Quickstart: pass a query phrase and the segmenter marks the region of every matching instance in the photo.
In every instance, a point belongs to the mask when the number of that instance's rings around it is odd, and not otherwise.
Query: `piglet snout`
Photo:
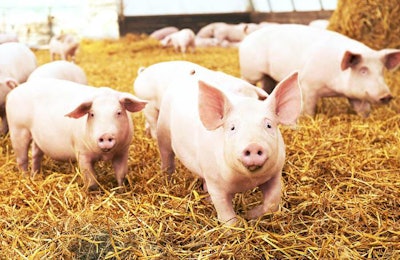
[[[393,98],[394,97],[390,94],[389,94],[385,96],[380,98],[380,100],[379,98],[380,103],[384,104],[388,104]]]
[[[241,161],[246,168],[251,171],[255,171],[263,166],[267,159],[267,153],[265,149],[261,146],[257,144],[254,143],[249,145],[243,150],[241,157]]]
[[[101,150],[105,152],[107,152],[111,150],[115,145],[116,142],[114,136],[111,134],[104,134],[98,138],[98,145]]]

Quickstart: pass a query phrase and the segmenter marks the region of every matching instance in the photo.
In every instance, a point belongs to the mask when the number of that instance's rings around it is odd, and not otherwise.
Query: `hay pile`
[[[346,100],[330,98],[319,103],[316,119],[302,118],[297,129],[282,128],[287,148],[287,159],[283,175],[283,198],[280,211],[251,221],[240,219],[237,227],[223,227],[217,222],[215,208],[206,199],[206,194],[201,193],[200,182],[179,164],[170,181],[159,169],[160,163],[156,143],[144,135],[144,119],[141,113],[131,116],[136,124],[135,137],[130,150],[128,182],[125,190],[119,193],[110,165],[106,163],[98,165],[98,179],[102,187],[101,192],[88,194],[83,188],[81,176],[76,164],[55,162],[45,157],[42,172],[32,180],[22,177],[16,166],[15,159],[8,136],[0,138],[0,259],[229,259],[302,259],[306,258],[351,259],[371,258],[400,259],[400,153],[399,98],[385,106],[375,107],[369,118],[363,119],[351,112]],[[132,84],[137,75],[137,69],[160,61],[183,59],[239,76],[237,50],[217,48],[200,49],[194,54],[176,54],[170,49],[160,49],[157,43],[144,36],[129,35],[118,41],[83,41],[76,62],[86,70],[90,85],[100,86],[107,85],[123,91],[132,92]],[[240,216],[260,202],[261,193],[256,189],[236,196],[234,200],[235,210]],[[36,51],[40,64],[50,61],[48,51]],[[400,85],[390,85],[394,96],[400,96]]]
[[[400,48],[400,6],[399,1],[395,0],[368,1],[362,0],[339,0],[337,8],[330,19],[330,23],[329,28],[342,33],[350,37],[363,42],[372,48],[376,49],[387,48]]]

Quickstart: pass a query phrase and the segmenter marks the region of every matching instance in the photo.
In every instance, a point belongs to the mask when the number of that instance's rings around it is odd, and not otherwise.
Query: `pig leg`
[[[195,47],[196,49],[195,44],[195,43],[196,42],[192,41],[189,46],[190,48],[191,53],[195,53]]]
[[[181,52],[182,53],[186,53],[187,49],[188,48],[184,45],[182,45],[180,46]]]
[[[8,125],[6,116],[5,109],[0,109],[1,118],[1,122],[0,135],[5,135],[8,131]]]
[[[261,80],[261,88],[269,94],[271,93],[277,84],[277,81],[273,79],[273,78],[268,75],[264,74]]]
[[[94,162],[91,159],[84,155],[79,155],[79,160],[78,158],[79,163],[79,167],[82,173],[83,173],[85,184],[88,188],[89,191],[93,191],[98,190],[98,185],[95,176],[94,166]]]
[[[33,140],[32,145],[32,176],[36,173],[40,171],[41,165],[42,160],[44,155],[43,151],[39,148],[35,142]]]
[[[127,149],[124,153],[119,156],[115,156],[112,161],[113,169],[114,167],[115,175],[116,179],[119,186],[122,187],[124,183],[125,177],[128,171],[128,164],[127,166],[128,159],[128,155],[129,153]]]
[[[159,112],[159,110],[155,107],[153,103],[148,103],[144,109],[143,110],[144,115],[146,119],[146,133],[152,135],[150,136],[154,139],[157,139],[157,132],[156,134],[157,123]]]
[[[171,146],[171,142],[169,138],[166,138],[160,137],[159,134],[157,138],[159,147],[161,160],[161,169],[169,174],[173,173],[175,170],[175,163],[174,161],[175,155],[173,151]]]
[[[229,225],[234,224],[236,221],[236,215],[234,211],[232,203],[233,195],[234,194],[225,193],[219,188],[212,185],[208,184],[208,191],[210,195],[212,201],[216,209],[218,217],[218,220]]]
[[[314,117],[316,113],[316,109],[318,100],[318,98],[315,93],[306,93],[306,91],[302,91],[303,99],[303,114],[310,115],[308,116]]]
[[[263,203],[249,211],[246,217],[250,219],[254,219],[259,217],[263,215],[264,213],[269,212],[274,212],[278,210],[281,199],[281,172],[272,178],[268,181],[259,186],[259,187],[263,194]]]
[[[27,129],[12,129],[12,131],[10,131],[10,137],[15,154],[17,163],[20,169],[25,172],[25,175],[28,171],[28,152],[31,141],[31,134],[29,130]]]
[[[175,170],[175,164],[174,160],[175,158],[175,154],[172,148],[170,133],[167,123],[162,120],[162,117],[160,117],[157,127],[157,138],[159,149],[161,160],[161,170],[166,172],[170,174],[174,172]]]
[[[207,184],[205,180],[206,179],[201,180],[203,181],[203,188],[204,192],[208,192],[208,189]]]

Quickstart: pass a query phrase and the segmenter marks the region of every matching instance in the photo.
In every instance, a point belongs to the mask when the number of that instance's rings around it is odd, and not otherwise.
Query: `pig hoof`
[[[238,218],[236,216],[228,220],[224,221],[222,221],[224,226],[228,226],[233,227],[231,226],[236,226],[238,222]]]
[[[278,211],[280,205],[272,204],[264,208],[264,205],[261,205],[257,206],[248,212],[246,216],[247,219],[255,219],[262,216],[267,213],[272,213]]]
[[[97,184],[93,184],[88,187],[88,191],[91,192],[99,191],[100,190],[98,185]]]
[[[258,205],[260,206],[257,206],[248,212],[246,216],[247,219],[255,219],[263,215],[265,212],[262,205]]]

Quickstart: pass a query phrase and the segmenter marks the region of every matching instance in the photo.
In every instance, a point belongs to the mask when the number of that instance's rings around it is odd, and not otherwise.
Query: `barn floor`
[[[281,209],[273,214],[267,214],[256,220],[240,219],[236,227],[224,227],[217,221],[215,209],[200,188],[200,182],[180,164],[170,180],[159,170],[160,160],[155,142],[144,135],[144,119],[141,113],[134,114],[135,136],[130,152],[128,181],[124,191],[118,190],[110,165],[105,162],[97,166],[101,192],[87,193],[83,187],[81,175],[75,163],[61,163],[45,158],[42,171],[31,179],[24,177],[17,169],[15,159],[8,136],[0,137],[0,259],[262,259],[362,259],[367,258],[400,259],[400,159],[399,98],[395,98],[389,105],[375,107],[369,118],[363,119],[352,112],[345,99],[331,98],[320,101],[316,118],[301,118],[297,128],[281,128],[286,144],[287,158],[283,175],[283,191]],[[177,54],[171,49],[163,49],[154,41],[145,36],[128,35],[117,41],[83,41],[76,62],[86,71],[90,84],[96,86],[110,86],[118,90],[130,92],[139,67],[167,60],[188,60],[210,68],[239,76],[237,49],[209,48],[198,49],[194,54]],[[234,201],[235,210],[240,217],[260,202],[261,193],[256,189],[235,196]],[[400,96],[400,71],[386,75],[394,97]],[[41,50],[35,52],[40,64],[49,62],[48,51]]]

